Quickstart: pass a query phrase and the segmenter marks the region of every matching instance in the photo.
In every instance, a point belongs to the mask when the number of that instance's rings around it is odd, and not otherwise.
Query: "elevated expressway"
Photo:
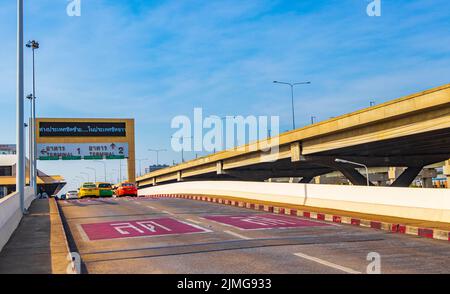
[[[391,185],[406,188],[426,165],[447,161],[450,157],[450,84],[414,94],[298,129],[230,150],[223,151],[167,168],[149,173],[137,179],[137,183],[140,188],[180,181],[203,180],[239,180],[260,181],[277,177],[300,177],[303,183],[309,183],[314,177],[336,171],[342,172],[354,185],[366,185],[366,178],[353,165],[338,163],[334,159],[339,158],[365,164],[370,167],[407,167]],[[267,146],[272,146],[272,152],[267,152]],[[278,152],[274,152],[274,146],[278,146]]]

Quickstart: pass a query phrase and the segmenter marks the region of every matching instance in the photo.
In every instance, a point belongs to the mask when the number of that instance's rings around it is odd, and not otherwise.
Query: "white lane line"
[[[202,222],[191,219],[186,219],[186,221],[191,222],[197,224],[202,224]]]
[[[152,209],[156,210],[156,208],[152,206],[148,205],[147,206],[147,207]]]
[[[301,253],[296,253],[293,255],[295,255],[302,258],[327,266],[350,274],[362,274],[361,272],[354,270],[350,268],[346,267],[336,264],[311,256]]]
[[[223,232],[238,238],[248,240],[252,239],[252,238],[245,236],[242,235],[231,231],[223,231]]]

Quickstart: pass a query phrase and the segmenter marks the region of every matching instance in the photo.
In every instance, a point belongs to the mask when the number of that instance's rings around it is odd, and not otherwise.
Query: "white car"
[[[68,191],[66,194],[66,198],[67,200],[72,199],[78,199],[78,192],[76,191]]]

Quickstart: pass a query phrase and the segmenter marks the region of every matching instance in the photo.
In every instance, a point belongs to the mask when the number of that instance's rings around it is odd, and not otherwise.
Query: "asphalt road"
[[[384,273],[450,273],[450,246],[447,242],[389,233],[372,229],[318,222],[295,217],[283,217],[241,208],[212,203],[170,198],[155,199],[145,198],[109,198],[103,199],[60,201],[60,206],[73,238],[73,244],[80,255],[87,273],[179,273],[183,274],[206,273],[241,274],[288,273],[318,273],[322,274],[347,273],[367,273],[367,268]]]

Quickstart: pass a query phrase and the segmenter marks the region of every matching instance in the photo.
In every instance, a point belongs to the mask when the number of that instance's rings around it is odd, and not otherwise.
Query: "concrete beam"
[[[223,161],[218,161],[216,164],[216,169],[217,169],[216,171],[217,175],[221,175],[226,173],[225,172],[223,169]]]
[[[295,142],[290,145],[291,155],[291,162],[297,162],[301,160],[301,143],[299,142]]]
[[[409,187],[410,185],[422,170],[422,167],[408,167],[391,185],[391,187]]]

